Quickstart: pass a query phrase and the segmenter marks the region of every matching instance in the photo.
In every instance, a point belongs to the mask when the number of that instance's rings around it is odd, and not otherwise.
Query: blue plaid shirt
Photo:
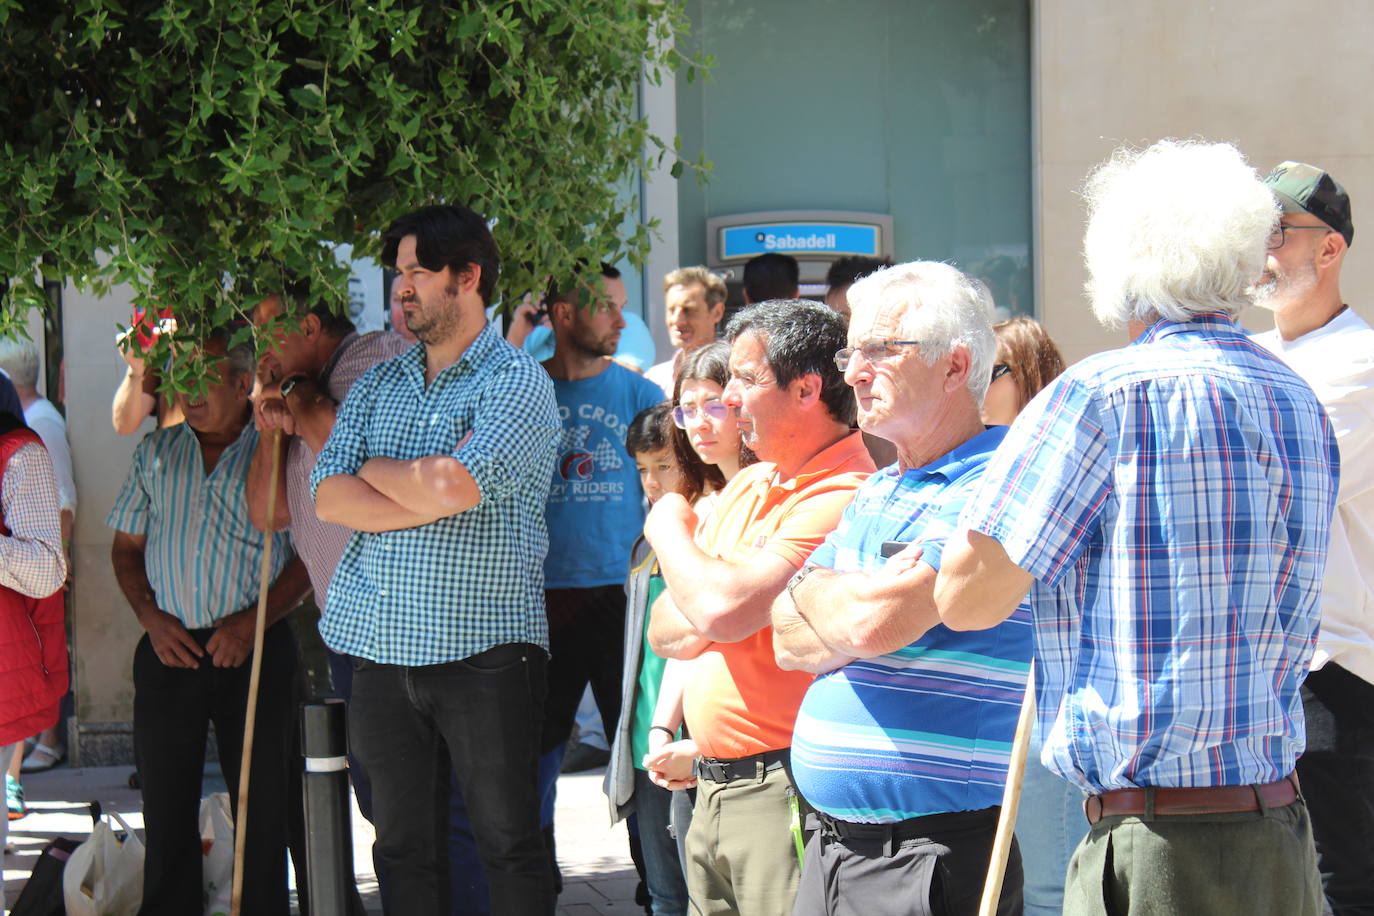
[[[548,545],[544,508],[560,424],[548,374],[531,357],[507,344],[489,323],[458,360],[425,386],[425,349],[421,344],[365,372],[352,387],[311,475],[312,494],[329,475],[355,474],[370,457],[410,460],[433,454],[451,454],[468,470],[480,488],[480,504],[464,512],[416,528],[380,533],[355,533],[336,568],[319,630],[333,650],[387,664],[419,666],[459,660],[504,643],[529,642],[548,648],[542,568]],[[459,443],[470,431],[473,437],[459,448]]]
[[[1036,636],[1038,706],[1046,766],[1091,792],[1136,786],[1177,787],[1266,783],[1289,774],[1306,741],[1299,687],[1312,656],[1319,619],[1318,603],[1338,472],[1337,445],[1321,406],[1305,382],[1222,317],[1211,314],[1185,323],[1158,322],[1126,349],[1099,354],[1072,367],[1026,407],[990,464],[960,522],[1001,542],[1011,560],[1035,577],[1031,597]]]

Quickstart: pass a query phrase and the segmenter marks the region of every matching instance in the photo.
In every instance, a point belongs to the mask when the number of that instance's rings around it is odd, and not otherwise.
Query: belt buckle
[[[706,762],[704,761],[699,764],[705,771],[708,779],[717,783],[727,783],[731,778],[728,765],[716,761]]]
[[[1090,825],[1095,825],[1102,819],[1103,813],[1103,802],[1100,795],[1094,794],[1086,797],[1083,804],[1085,817]]]

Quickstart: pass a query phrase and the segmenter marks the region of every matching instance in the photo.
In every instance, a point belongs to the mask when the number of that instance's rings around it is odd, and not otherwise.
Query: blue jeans
[[[536,775],[547,657],[541,648],[526,644],[506,644],[459,661],[423,667],[403,667],[356,660],[349,723],[355,751],[371,776],[377,841],[374,853],[390,882],[386,912],[416,916],[448,916],[452,903],[448,847],[450,795],[448,758],[466,790],[466,805],[488,885],[492,913],[541,916],[554,913],[553,883],[540,827]]]
[[[638,820],[646,883],[651,898],[652,916],[683,916],[687,912],[688,894],[676,840],[669,831],[673,793],[652,783],[645,771],[636,768],[633,798]]]
[[[1046,769],[1040,762],[1041,747],[1038,738],[1033,738],[1026,765],[1016,829],[1019,838],[1024,878],[1024,916],[1062,916],[1065,881],[1070,860],[1079,843],[1088,832],[1088,824],[1083,811],[1083,794],[1077,787]]]

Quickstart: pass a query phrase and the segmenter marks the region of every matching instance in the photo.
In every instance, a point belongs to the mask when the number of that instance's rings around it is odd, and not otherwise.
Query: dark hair
[[[632,420],[627,430],[626,449],[632,458],[637,455],[667,449],[672,445],[676,428],[671,417],[672,405],[665,401],[640,411]],[[706,466],[697,458],[695,464],[683,464],[674,447],[674,457],[679,466],[680,478],[677,492],[690,502],[695,502],[705,491],[707,482],[703,473]]]
[[[545,297],[545,302],[550,305],[556,302],[574,302],[570,297],[577,288],[578,280],[585,270],[586,264],[583,260],[575,266],[573,277],[568,281],[561,284],[551,279]],[[606,262],[600,262],[600,274],[603,278],[615,280],[621,278],[621,270]]]
[[[1064,371],[1065,365],[1057,347],[1041,324],[1029,317],[1016,317],[992,326],[998,342],[995,363],[1007,365],[1017,385],[1019,394],[1018,413],[1042,389]]]
[[[882,269],[894,266],[892,259],[887,257],[878,258],[859,256],[850,256],[837,259],[829,266],[826,276],[826,283],[829,288],[847,287],[863,277]]]
[[[308,278],[290,278],[284,285],[281,296],[283,312],[294,313],[302,311],[317,317],[325,334],[336,339],[340,339],[356,331],[356,327],[345,312],[336,311],[332,306],[325,302],[316,300],[311,293],[311,288]]]
[[[480,269],[478,292],[485,307],[491,304],[494,287],[500,271],[500,257],[494,240],[483,218],[465,207],[454,205],[437,205],[422,208],[397,218],[387,229],[383,239],[382,262],[387,267],[395,270],[398,247],[402,239],[411,235],[416,236],[416,253],[418,262],[428,270],[439,271],[446,267],[456,275],[466,271],[471,264]]]
[[[853,428],[856,415],[855,395],[834,363],[835,353],[846,346],[847,328],[846,320],[828,307],[810,300],[786,299],[769,301],[749,306],[734,316],[727,327],[725,337],[732,342],[746,334],[756,334],[763,338],[766,359],[777,384],[782,387],[808,374],[817,374],[821,382],[821,398],[835,420]]]
[[[702,380],[714,382],[724,388],[729,379],[728,362],[730,347],[725,341],[717,340],[684,354],[675,379],[672,402],[675,406],[680,404],[682,386],[685,381]],[[672,433],[672,444],[681,468],[698,465],[702,468],[702,476],[709,489],[717,491],[723,488],[727,482],[719,466],[705,463],[692,446],[686,431],[674,426]],[[742,438],[739,447],[739,464],[742,468],[758,461],[757,456],[743,444]]]
[[[743,287],[751,303],[756,303],[772,299],[788,299],[797,295],[799,279],[799,265],[796,259],[790,256],[771,252],[757,256],[746,263],[743,272]]]

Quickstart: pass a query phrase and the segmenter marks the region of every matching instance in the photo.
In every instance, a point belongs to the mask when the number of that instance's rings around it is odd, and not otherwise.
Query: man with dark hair
[[[107,521],[114,530],[112,561],[117,581],[145,632],[134,654],[134,744],[142,786],[147,850],[141,914],[181,916],[202,911],[201,847],[197,822],[208,724],[214,721],[222,771],[237,811],[240,760],[254,636],[259,568],[266,535],[251,525],[245,490],[249,464],[258,439],[249,404],[254,362],[251,346],[224,347],[229,335],[217,333],[205,346],[209,354],[220,357],[203,396],[176,395],[187,422],[152,432],[138,444],[127,478]],[[288,536],[275,535],[255,733],[243,905],[245,912],[284,916],[289,912],[286,880],[287,810],[295,646],[289,627],[280,619],[303,598],[310,586],[303,565],[291,553]]]
[[[755,256],[745,264],[742,281],[745,304],[761,303],[768,300],[781,300],[796,299],[799,295],[799,265],[796,259],[788,255],[772,252]]]
[[[826,276],[827,290],[825,298],[825,304],[847,319],[851,313],[847,297],[848,288],[858,280],[881,269],[893,266],[892,258],[876,258],[860,256],[850,256],[837,259],[831,263]]]
[[[628,294],[616,268],[602,263],[599,277],[592,283],[581,277],[550,289],[547,298],[555,342],[554,355],[543,364],[552,379],[563,430],[545,513],[551,541],[544,567],[551,659],[542,750],[548,751],[567,741],[583,692],[590,682],[606,735],[613,734],[620,714],[620,679],[623,660],[624,578],[630,550],[643,525],[643,495],[635,465],[624,448],[629,421],[639,412],[664,400],[658,385],[612,361],[625,322],[621,314]]]
[[[448,914],[450,904],[447,858],[448,782],[444,751],[462,783],[496,914],[552,914],[553,886],[540,826],[536,773],[547,660],[547,625],[543,608],[542,563],[548,545],[543,513],[559,424],[551,384],[537,363],[504,341],[485,316],[500,260],[483,219],[459,206],[431,206],[401,217],[387,230],[382,253],[398,273],[407,326],[422,344],[365,372],[351,388],[311,475],[319,519],[355,529],[331,581],[321,634],[330,649],[355,657],[349,720],[353,748],[371,774],[378,856],[392,880],[387,912],[418,916]]]
[[[774,599],[836,524],[853,494],[873,467],[858,433],[852,431],[856,401],[834,361],[845,342],[844,320],[822,305],[796,300],[762,302],[741,312],[729,323],[730,379],[721,401],[735,413],[744,442],[761,460],[738,473],[725,487],[698,537],[694,509],[678,494],[666,494],[652,509],[644,531],[659,558],[667,590],[653,606],[649,636],[654,651],[664,657],[694,659],[683,702],[686,725],[702,752],[695,815],[687,837],[687,873],[691,900],[697,913],[790,914],[799,876],[800,814],[788,767],[792,728],[811,674],[781,671],[775,663],[769,612]]]
[[[380,332],[358,335],[351,321],[322,302],[311,304],[305,284],[288,284],[285,294],[271,294],[256,304],[251,313],[255,326],[268,330],[270,342],[259,357],[253,401],[255,424],[262,435],[253,456],[247,487],[250,512],[257,526],[277,531],[289,527],[294,545],[309,573],[318,608],[328,615],[328,585],[353,532],[347,528],[323,522],[316,515],[310,491],[310,474],[336,420],[338,408],[357,378],[368,368],[403,352],[410,344],[396,333]],[[284,466],[278,480],[275,518],[268,522],[267,511],[273,429],[285,436]],[[352,658],[326,649],[335,694],[346,700],[351,696]],[[362,814],[371,822],[373,816],[371,785],[365,766],[353,756],[349,772]],[[303,825],[293,811],[292,855],[303,855]],[[377,862],[376,871],[384,900],[390,890],[384,866]]]
[[[1309,808],[1327,902],[1336,916],[1370,912],[1374,905],[1374,458],[1374,329],[1343,301],[1339,275],[1354,235],[1350,201],[1345,189],[1327,172],[1308,164],[1287,161],[1274,168],[1265,180],[1283,209],[1279,227],[1269,240],[1266,270],[1256,304],[1274,311],[1276,329],[1253,338],[1293,368],[1313,389],[1333,424],[1341,457],[1341,473],[1321,598],[1322,620],[1312,667],[1300,690],[1307,729],[1307,746],[1296,767]]]

